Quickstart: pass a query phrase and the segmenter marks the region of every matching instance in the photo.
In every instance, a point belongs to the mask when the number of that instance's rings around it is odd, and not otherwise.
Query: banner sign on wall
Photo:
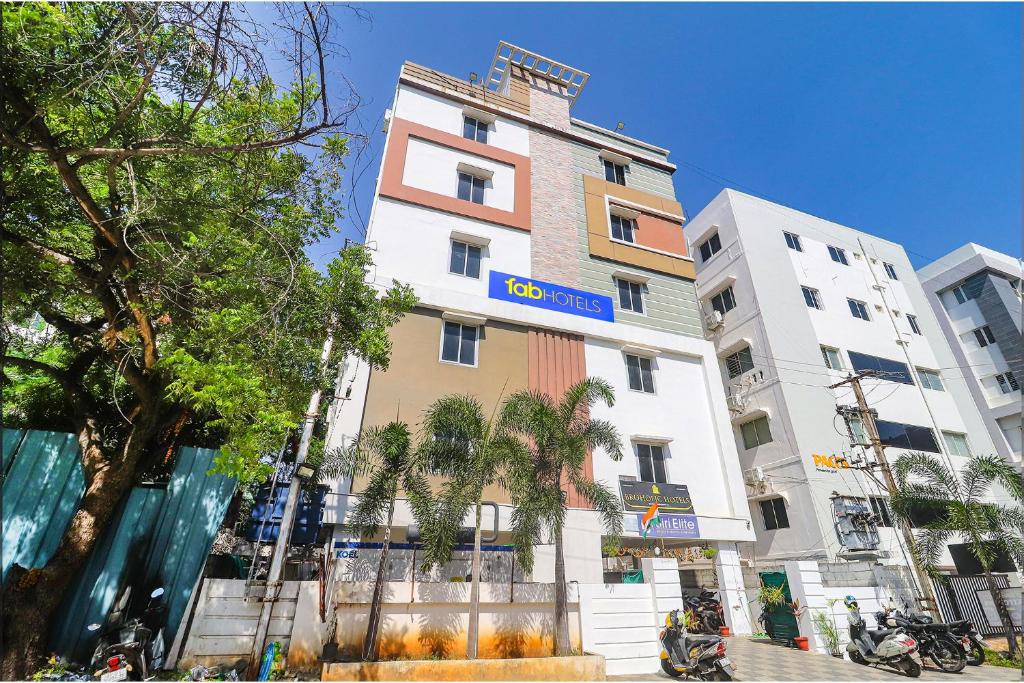
[[[491,270],[489,277],[489,298],[501,300],[606,321],[614,321],[613,303],[611,297],[530,278],[526,278]]]
[[[638,525],[642,528],[641,517],[655,502],[659,507],[660,523],[651,527],[648,532],[648,536],[667,538],[701,538],[697,518],[693,513],[693,505],[686,485],[638,481],[620,480],[620,491],[625,512],[637,514]]]

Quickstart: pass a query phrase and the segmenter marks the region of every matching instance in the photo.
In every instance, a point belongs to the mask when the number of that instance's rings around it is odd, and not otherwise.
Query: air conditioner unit
[[[705,327],[709,330],[715,330],[721,327],[724,322],[723,316],[719,311],[714,311],[704,316]]]
[[[740,396],[736,395],[729,395],[727,398],[727,407],[730,412],[738,414],[743,413],[746,407],[746,400]]]

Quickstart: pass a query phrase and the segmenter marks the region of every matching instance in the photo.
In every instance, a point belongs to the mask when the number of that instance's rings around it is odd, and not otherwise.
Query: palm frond
[[[623,442],[617,429],[611,422],[601,419],[591,419],[583,431],[582,435],[590,449],[602,448],[611,460],[618,462],[623,458]]]
[[[946,549],[947,543],[953,532],[947,529],[938,528],[919,529],[915,537],[914,552],[925,569],[930,573],[935,573],[939,561]]]
[[[987,456],[976,456],[970,460],[978,470],[986,475],[989,481],[1000,483],[1013,498],[1020,503],[1024,503],[1024,478],[1014,465],[997,456],[989,455]]]
[[[385,467],[380,467],[373,472],[366,487],[361,494],[348,520],[348,524],[360,534],[370,536],[376,534],[386,515],[388,510],[394,499],[397,481],[397,473]]]
[[[946,489],[948,498],[960,498],[960,489],[958,477],[936,458],[930,455],[920,452],[913,452],[899,457],[893,467],[893,473],[898,488],[902,488],[910,482],[912,476],[917,477],[930,487]]]
[[[623,513],[622,506],[617,493],[602,483],[576,476],[569,479],[573,487],[600,515],[602,527],[606,536],[621,537],[623,524]]]
[[[613,388],[607,380],[599,377],[588,377],[568,387],[557,409],[563,424],[571,424],[576,416],[585,411],[600,401],[610,407],[614,405],[615,400]]]

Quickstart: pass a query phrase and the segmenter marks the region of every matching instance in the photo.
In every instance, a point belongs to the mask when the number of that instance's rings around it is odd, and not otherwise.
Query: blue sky
[[[591,79],[573,111],[575,116],[609,128],[623,120],[625,133],[671,149],[677,195],[690,216],[696,215],[724,186],[733,187],[903,244],[916,268],[970,240],[1019,257],[1021,252],[1021,8],[1019,4],[554,4],[397,3],[363,5],[373,19],[362,23],[338,7],[339,40],[351,53],[347,59],[336,58],[331,68],[345,73],[364,100],[361,117],[375,133],[368,155],[352,165],[352,172],[362,171],[352,196],[367,218],[384,137],[376,123],[392,98],[401,62],[407,59],[459,76],[485,72],[500,38],[590,72]],[[319,262],[346,237],[359,238],[359,219],[353,210],[343,223],[341,236],[310,251]]]

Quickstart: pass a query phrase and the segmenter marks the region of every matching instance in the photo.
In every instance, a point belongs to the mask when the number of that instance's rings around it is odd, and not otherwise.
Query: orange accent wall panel
[[[382,173],[380,195],[447,212],[514,228],[529,231],[531,222],[530,158],[404,119],[392,118],[390,136]],[[508,211],[405,185],[403,180],[410,136],[508,165],[514,166],[513,210]]]
[[[682,230],[679,224],[661,217],[642,212],[636,220],[637,226],[636,236],[638,244],[647,247],[679,256],[687,255],[686,245]]]
[[[557,402],[562,398],[566,390],[572,385],[586,377],[584,341],[582,336],[544,329],[531,328],[528,333],[528,385],[530,389],[548,394]],[[591,508],[590,504],[563,481],[563,486],[566,490],[568,506],[578,508]],[[593,480],[593,466],[592,455],[588,452],[585,467],[585,475],[587,479]]]

